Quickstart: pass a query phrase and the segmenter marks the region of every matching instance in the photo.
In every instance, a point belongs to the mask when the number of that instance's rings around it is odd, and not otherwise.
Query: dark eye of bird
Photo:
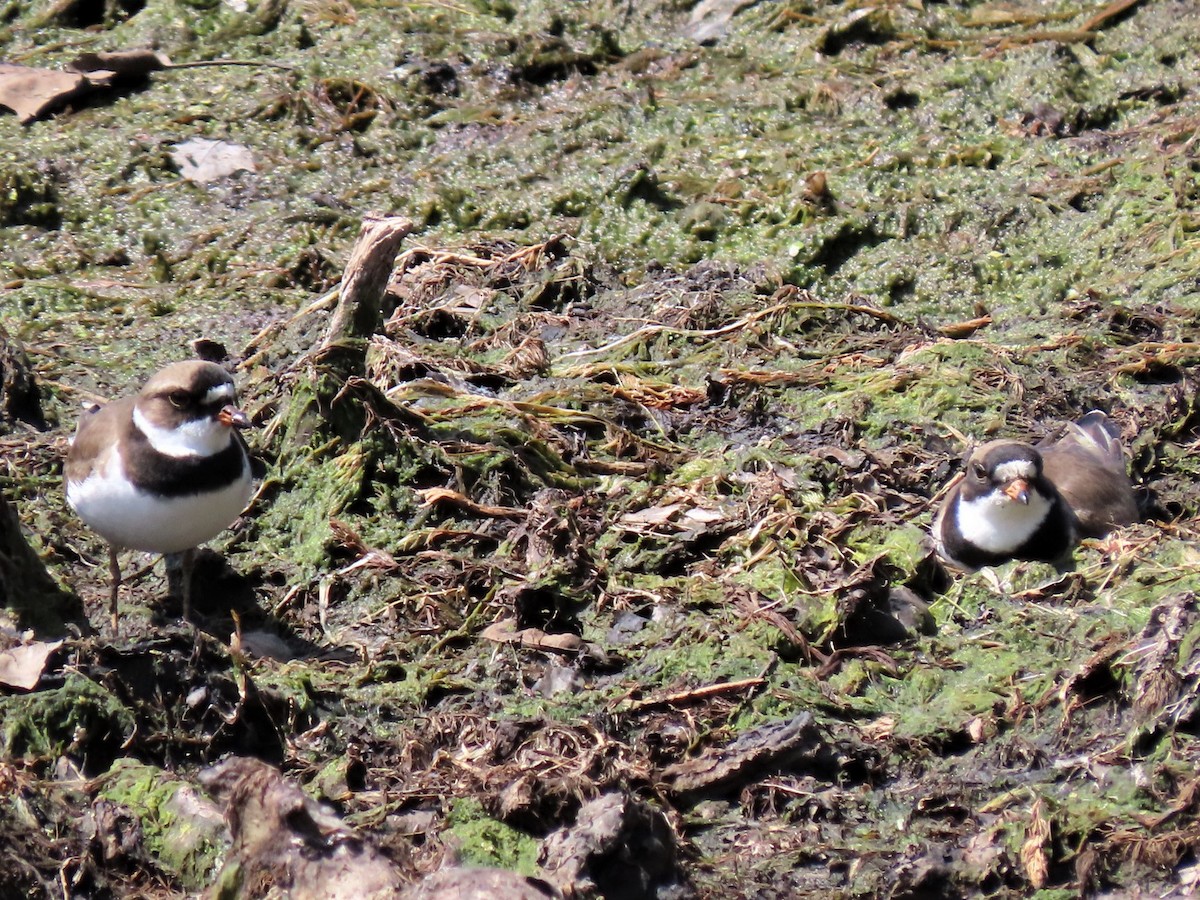
[[[973,466],[973,473],[975,477],[981,480],[985,479],[987,476],[987,471],[985,466],[981,463],[975,463]]]
[[[183,409],[189,404],[189,396],[187,392],[180,390],[171,392],[168,396],[169,401],[176,409]]]

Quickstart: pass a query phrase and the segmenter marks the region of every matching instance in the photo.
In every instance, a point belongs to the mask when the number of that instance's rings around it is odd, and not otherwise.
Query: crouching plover
[[[932,531],[938,555],[950,565],[970,571],[1015,559],[1054,562],[1064,559],[1083,537],[1103,537],[1115,528],[1138,521],[1139,511],[1116,426],[1103,412],[1093,411],[1069,426],[1067,432],[1060,440],[1035,447],[1021,442],[1004,440],[989,442],[973,450],[934,521]]]

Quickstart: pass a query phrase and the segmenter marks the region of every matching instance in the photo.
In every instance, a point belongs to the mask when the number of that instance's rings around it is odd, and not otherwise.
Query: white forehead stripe
[[[1037,470],[1035,464],[1029,460],[1014,460],[1001,464],[995,468],[993,474],[993,480],[1000,482],[1009,482],[1019,478],[1029,480],[1036,478]]]
[[[214,405],[218,403],[229,403],[233,402],[235,394],[233,385],[227,382],[213,387],[208,390],[203,398],[202,405]]]

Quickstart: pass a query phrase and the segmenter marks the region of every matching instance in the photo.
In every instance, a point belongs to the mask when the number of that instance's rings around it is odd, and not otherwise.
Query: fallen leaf
[[[682,504],[674,503],[644,509],[622,515],[619,520],[621,524],[630,525],[658,525],[669,521],[682,508]]]
[[[948,324],[938,327],[938,332],[947,337],[954,339],[968,337],[977,331],[992,324],[993,320],[989,314],[972,319]]]
[[[511,507],[502,507],[477,503],[461,493],[453,490],[442,488],[431,488],[418,490],[423,506],[431,506],[441,503],[447,503],[458,506],[472,513],[485,516],[499,518],[524,518],[529,514],[527,510]]]
[[[67,71],[79,73],[110,72],[122,78],[140,77],[154,71],[158,71],[171,67],[172,63],[168,57],[163,54],[144,49],[135,50],[104,52],[88,52],[77,57],[67,65]]]
[[[49,655],[62,645],[62,640],[51,642],[36,642],[12,647],[0,652],[0,685],[21,690],[32,690],[39,682]]]
[[[172,62],[165,55],[149,50],[131,50],[81,54],[68,64],[65,71],[52,70],[0,63],[0,105],[12,110],[25,125],[53,108],[63,105],[77,96],[108,87],[119,79],[143,77],[151,72],[169,68]]]
[[[238,171],[256,172],[256,167],[252,152],[245,146],[228,141],[195,138],[177,145],[170,156],[184,179],[201,184],[217,181]]]
[[[585,642],[577,635],[566,633],[551,634],[536,628],[516,629],[515,619],[505,619],[488,626],[481,633],[481,637],[499,643],[508,643],[541,650],[551,650],[569,653],[579,653],[585,646]]]
[[[66,103],[72,98],[110,84],[114,76],[112,72],[98,72],[85,74],[42,69],[4,63],[0,63],[0,104],[16,113],[22,124],[27,124],[49,110]]]
[[[1043,888],[1049,878],[1047,849],[1051,834],[1051,826],[1044,814],[1044,803],[1039,797],[1034,802],[1030,812],[1030,820],[1026,828],[1026,837],[1021,849],[1020,858],[1031,885],[1037,889]]]

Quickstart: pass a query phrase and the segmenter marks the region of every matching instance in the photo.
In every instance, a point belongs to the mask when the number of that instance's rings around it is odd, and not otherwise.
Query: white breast
[[[1021,504],[996,491],[988,495],[970,500],[959,499],[956,505],[956,520],[960,533],[966,541],[984,551],[997,554],[1007,554],[1022,546],[1039,528],[1051,510],[1051,501],[1031,488],[1028,504]]]
[[[118,453],[110,453],[105,463],[82,482],[68,482],[66,489],[67,500],[86,524],[111,543],[120,547],[158,553],[175,553],[197,546],[213,538],[234,521],[245,507],[251,495],[252,481],[248,461],[244,464],[242,476],[227,487],[209,493],[163,498],[136,489],[126,478]]]

